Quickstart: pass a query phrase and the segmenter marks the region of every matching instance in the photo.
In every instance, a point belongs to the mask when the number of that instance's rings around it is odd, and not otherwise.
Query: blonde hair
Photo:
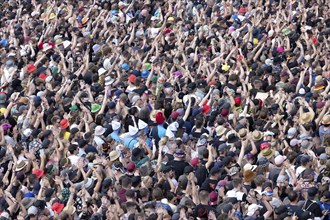
[[[160,146],[164,146],[168,143],[169,139],[167,136],[165,136],[161,138],[159,142],[159,144]]]

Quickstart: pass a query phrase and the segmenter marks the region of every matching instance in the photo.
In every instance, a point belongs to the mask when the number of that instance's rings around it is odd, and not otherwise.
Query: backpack
[[[157,150],[159,146],[160,137],[159,139],[158,132],[158,126],[154,126],[151,130],[150,133],[152,138],[153,137],[155,139],[155,143]]]
[[[313,201],[309,201],[312,203],[306,208],[307,202],[310,200],[306,200],[302,208],[302,209],[304,212],[308,211],[308,209],[315,203]]]

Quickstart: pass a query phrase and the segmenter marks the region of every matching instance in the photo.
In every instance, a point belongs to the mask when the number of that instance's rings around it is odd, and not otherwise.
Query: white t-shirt
[[[101,147],[103,143],[105,143],[103,139],[97,136],[94,137],[94,142],[96,143],[97,147]]]
[[[302,166],[299,166],[296,170],[296,177],[298,177],[306,168]]]
[[[71,164],[73,164],[77,166],[78,164],[78,160],[79,162],[80,157],[76,155],[71,155],[67,158],[70,160]]]
[[[244,194],[243,192],[233,190],[229,190],[226,194],[227,197],[233,198],[237,198],[238,201],[242,201]]]

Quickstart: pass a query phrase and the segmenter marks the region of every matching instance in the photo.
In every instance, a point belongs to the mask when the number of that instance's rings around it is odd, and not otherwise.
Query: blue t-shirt
[[[134,150],[133,149],[136,143],[138,143],[137,139],[134,137],[129,137],[125,139],[124,138],[123,144],[128,148],[130,148],[130,150]]]

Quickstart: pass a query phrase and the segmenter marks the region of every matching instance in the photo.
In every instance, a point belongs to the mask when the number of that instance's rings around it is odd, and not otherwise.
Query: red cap
[[[218,194],[214,191],[213,190],[210,194],[210,205],[217,205],[218,198]]]
[[[224,117],[227,117],[229,114],[229,110],[227,109],[222,109],[220,114]]]
[[[63,210],[64,206],[65,205],[57,202],[52,205],[52,209],[53,211],[58,213],[58,214]]]
[[[288,74],[286,71],[282,71],[280,74],[280,77],[284,77],[289,75]]]
[[[197,167],[198,163],[199,163],[199,159],[198,158],[194,158],[191,160],[191,164],[193,167]]]
[[[162,112],[158,112],[156,115],[156,123],[159,124],[159,125],[164,123],[165,119]]]
[[[270,147],[270,143],[269,142],[265,142],[260,145],[260,150],[262,150],[266,149]]]
[[[41,42],[38,44],[38,48],[41,49],[43,49],[43,44],[45,43]]]
[[[44,171],[40,169],[36,169],[34,170],[33,170],[32,174],[35,174],[38,178],[39,179],[44,175]]]
[[[39,76],[40,80],[41,78],[44,82],[48,76],[45,74],[40,74]]]
[[[218,83],[214,80],[210,81],[208,84],[209,86],[213,85],[216,85]]]
[[[204,105],[202,108],[203,113],[206,114],[210,112],[211,108],[209,105]]]
[[[180,114],[180,113],[176,111],[174,111],[174,113],[173,111],[171,115],[172,119],[176,120],[179,116]]]
[[[134,74],[132,74],[128,77],[128,81],[134,84],[136,77]]]
[[[325,102],[320,102],[322,101],[318,102],[317,101],[316,107],[319,109],[324,107],[325,106]]]
[[[63,129],[67,129],[65,128],[69,127],[69,121],[66,119],[62,119],[60,122],[60,127]]]
[[[239,11],[239,13],[246,13],[247,11],[247,9],[245,8],[240,8]]]
[[[34,64],[28,64],[27,66],[27,70],[29,74],[35,71],[37,68]]]
[[[134,163],[130,162],[129,162],[126,167],[127,171],[129,172],[133,172],[134,171],[136,167]]]
[[[164,33],[167,34],[171,32],[171,28],[170,30],[169,28],[165,30]]]
[[[241,105],[241,98],[240,97],[236,97],[234,98],[235,104],[236,105]]]
[[[239,54],[235,57],[239,60],[243,60],[245,58],[241,55]]]
[[[318,43],[318,39],[315,37],[313,37],[312,40],[313,44],[317,44]]]

